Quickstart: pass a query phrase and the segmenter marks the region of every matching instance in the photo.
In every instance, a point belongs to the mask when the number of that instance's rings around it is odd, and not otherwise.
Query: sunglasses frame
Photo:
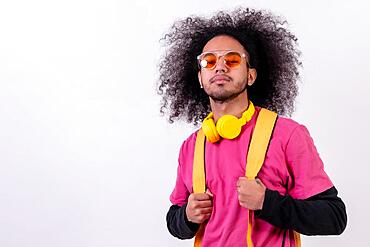
[[[241,53],[237,51],[231,50],[217,50],[215,51],[210,51],[204,52],[197,56],[198,66],[201,70],[202,68],[204,69],[213,70],[216,66],[219,61],[220,57],[223,57],[229,53],[238,53],[241,58],[245,58],[248,67],[251,67],[248,60],[246,59],[250,57],[245,54],[246,53]],[[217,59],[215,65],[211,68],[207,68],[202,66],[201,63],[202,59],[200,58],[206,54],[211,54],[215,55]],[[224,64],[227,68],[232,69],[237,68],[241,65],[240,64],[236,67],[231,67],[227,66],[225,59],[223,59]]]

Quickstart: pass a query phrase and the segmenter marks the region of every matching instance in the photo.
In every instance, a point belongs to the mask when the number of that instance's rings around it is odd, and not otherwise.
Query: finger
[[[199,216],[199,218],[198,219],[200,220],[198,220],[200,224],[201,223],[202,223],[210,218],[211,214],[207,214]]]
[[[237,194],[239,198],[245,199],[246,198],[247,198],[251,195],[251,191],[247,189],[240,188]]]
[[[209,219],[211,215],[211,213],[206,213],[208,214],[203,214],[200,216],[198,216],[201,222],[203,222],[205,220]]]
[[[258,179],[255,180],[257,184],[263,187],[265,187],[265,186],[260,179],[256,178]]]
[[[245,202],[249,199],[248,198],[246,195],[242,194],[238,194],[238,200],[241,202]]]
[[[197,208],[193,210],[194,214],[199,216],[200,215],[210,213],[214,210],[213,209],[212,207],[208,207],[204,208]]]
[[[249,180],[245,177],[239,177],[238,181],[237,182],[237,186],[239,187],[243,185],[244,183],[248,181]]]
[[[194,194],[192,193],[191,193],[188,198],[189,201],[193,199],[194,198]]]
[[[197,193],[199,194],[194,194],[194,199],[198,201],[210,200],[211,198],[212,197],[208,194],[204,193]]]
[[[208,219],[211,217],[211,213],[209,213],[205,215],[207,220]]]
[[[208,200],[209,201],[198,201],[194,203],[194,207],[199,208],[201,208],[212,207],[213,205],[212,201]]]
[[[212,213],[212,209],[213,211],[212,207],[207,207],[209,208],[204,208],[200,209],[199,213],[200,212],[202,214],[208,214]]]
[[[241,187],[237,187],[237,190],[238,194],[242,193],[242,188]]]
[[[243,202],[239,202],[239,205],[245,208],[248,208],[248,205],[247,204]]]

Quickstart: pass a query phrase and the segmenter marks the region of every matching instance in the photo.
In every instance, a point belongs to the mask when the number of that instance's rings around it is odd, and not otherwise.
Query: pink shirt
[[[246,237],[248,218],[248,211],[239,205],[237,194],[236,185],[238,178],[245,175],[247,149],[260,107],[256,107],[256,112],[251,120],[242,129],[242,133],[234,140],[223,139],[216,143],[206,143],[205,151],[206,185],[213,195],[213,212],[207,224],[201,247],[231,247],[247,246]],[[306,128],[290,119],[279,117],[274,130],[266,156],[265,162],[257,177],[270,189],[278,191],[282,195],[289,195],[296,199],[305,199],[328,189],[334,186],[324,171],[323,164],[311,138]],[[187,198],[192,191],[192,181],[193,159],[196,136],[196,132],[183,142],[180,152],[176,185],[170,197],[171,203],[181,206],[187,202]],[[278,246],[296,246],[292,231],[278,228],[261,219],[255,217],[254,221],[252,239],[254,247],[265,246],[273,247]]]

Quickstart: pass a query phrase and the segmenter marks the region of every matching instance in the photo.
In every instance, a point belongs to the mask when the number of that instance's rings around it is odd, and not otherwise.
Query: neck
[[[246,92],[242,93],[235,98],[229,101],[215,101],[211,99],[210,98],[210,103],[211,109],[214,115],[213,117],[215,122],[221,117],[224,115],[234,115],[234,116],[239,118],[241,117],[243,112],[247,109],[249,104],[247,92],[245,91]]]

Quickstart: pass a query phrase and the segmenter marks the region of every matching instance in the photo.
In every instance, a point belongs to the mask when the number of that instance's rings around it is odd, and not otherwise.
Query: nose
[[[229,70],[228,69],[225,64],[224,61],[224,60],[223,56],[220,56],[217,61],[215,68],[215,72],[217,73],[221,72],[225,73]]]

